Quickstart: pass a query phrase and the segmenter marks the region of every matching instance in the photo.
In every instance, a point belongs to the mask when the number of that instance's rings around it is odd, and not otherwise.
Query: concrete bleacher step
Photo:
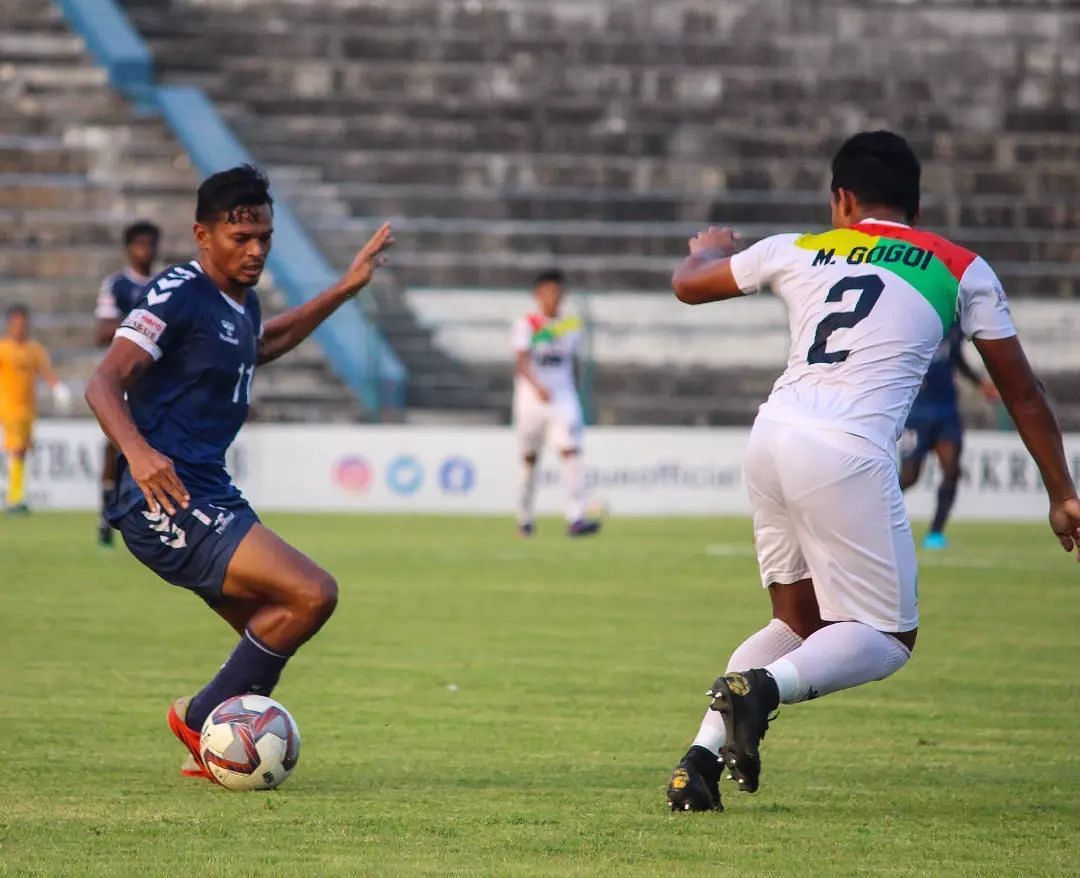
[[[84,151],[70,148],[58,139],[46,136],[7,135],[0,132],[0,173],[65,174],[86,174],[90,160]]]
[[[680,256],[685,254],[686,240],[700,229],[703,222],[614,222],[584,219],[544,220],[504,220],[424,218],[402,218],[395,224],[395,235],[401,243],[400,252],[458,251],[477,255],[480,260],[487,254],[510,253],[543,253],[558,257],[585,253],[594,257]],[[949,230],[952,239],[996,262],[1057,262],[1080,261],[1080,233],[1059,230],[971,229],[961,227]],[[330,224],[320,230],[320,238],[334,254],[344,258],[374,223],[367,220]],[[794,222],[780,223],[743,223],[738,227],[747,241],[800,228]],[[819,218],[805,230],[818,231],[825,229]]]
[[[399,218],[393,265],[408,285],[527,289],[534,272],[557,261],[577,288],[665,291],[687,235],[703,222],[733,223],[754,234],[826,222],[827,157],[843,133],[859,127],[900,126],[924,157],[925,221],[992,260],[1011,295],[1076,295],[1079,291],[1080,136],[1069,78],[1076,70],[1066,38],[1080,23],[1068,6],[1010,0],[841,2],[845,39],[837,44],[835,17],[793,0],[676,0],[660,5],[601,0],[548,4],[522,0],[325,0],[316,7],[298,0],[125,0],[167,79],[206,86],[263,164],[303,169],[305,183],[281,183],[334,262],[343,266],[374,219]],[[684,379],[642,368],[602,373],[604,419],[659,418],[694,424],[746,418],[758,386],[741,386],[714,401],[690,371]],[[506,366],[490,374],[447,357],[403,301],[384,300],[378,320],[414,373],[414,399],[471,395],[487,405],[508,406]],[[484,331],[476,339],[504,357],[505,334]],[[459,373],[439,383],[449,360]]]
[[[693,193],[715,193],[718,197],[726,190],[807,190],[824,188],[828,173],[820,156],[813,155],[794,160],[745,156],[719,160],[643,157],[625,154],[471,151],[339,148],[311,144],[302,153],[308,166],[320,169],[324,179],[373,184],[535,188],[562,187],[681,190]],[[1042,162],[1021,174],[990,163],[967,162],[955,167],[929,166],[924,174],[927,190],[952,199],[974,194],[1031,200],[1077,194],[1080,184],[1073,162]],[[260,159],[270,163],[294,162],[298,153],[295,146],[270,143],[260,149]]]
[[[44,60],[51,66],[56,67],[67,61],[73,64],[81,65],[85,63],[83,41],[78,37],[68,32],[26,32],[13,29],[0,32],[0,55],[6,64],[20,63],[20,68],[11,78],[21,77],[26,69],[22,64]]]
[[[106,73],[88,59],[80,39],[70,33],[56,5],[46,0],[0,0],[0,57],[0,289],[0,300],[26,302],[32,309],[36,336],[48,346],[63,377],[79,391],[101,354],[93,346],[93,306],[102,277],[118,268],[122,257],[119,236],[122,226],[138,217],[153,219],[164,227],[163,261],[182,261],[191,257],[190,229],[197,179],[181,147],[173,140],[161,120],[139,116],[106,86]],[[363,408],[330,372],[319,348],[306,344],[289,358],[262,369],[256,382],[264,392],[262,415],[295,419],[358,420]]]
[[[402,274],[411,286],[452,288],[469,287],[496,289],[528,289],[537,273],[556,264],[566,272],[574,286],[593,291],[634,289],[654,292],[670,289],[670,278],[677,260],[667,257],[623,257],[613,264],[611,260],[578,255],[556,257],[546,253],[487,254],[480,256],[465,254],[455,251],[411,253],[406,261],[402,256]],[[1023,263],[996,263],[994,267],[1010,296],[1063,297],[1080,295],[1080,278],[1075,262],[1030,265]]]
[[[820,227],[826,214],[826,195],[821,191],[728,190],[692,197],[676,190],[643,190],[585,187],[502,187],[364,183],[321,184],[296,188],[289,197],[314,217],[338,216],[343,207],[352,216],[501,220],[601,220],[616,225],[625,222],[702,222],[771,224],[780,227]],[[929,194],[922,207],[920,225],[931,228],[984,226],[1027,230],[1080,228],[1080,207],[1075,199],[1060,194],[1022,198],[977,193],[965,198],[955,215],[941,199]]]

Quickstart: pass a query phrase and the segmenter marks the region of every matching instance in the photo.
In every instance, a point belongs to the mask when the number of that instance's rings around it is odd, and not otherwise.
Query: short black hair
[[[842,188],[851,191],[861,204],[886,206],[901,209],[910,223],[919,213],[921,165],[907,141],[901,136],[885,130],[856,133],[839,148],[832,162],[832,192]]]
[[[534,279],[533,284],[534,288],[546,283],[556,283],[561,285],[565,285],[565,273],[558,269],[552,268],[540,272]]]
[[[129,245],[136,239],[143,236],[148,236],[153,238],[156,244],[160,239],[161,235],[161,229],[155,224],[149,221],[141,220],[128,225],[124,230],[123,237],[125,247]]]
[[[30,313],[29,309],[25,304],[19,303],[13,303],[6,309],[5,316],[6,318],[10,318],[19,315],[29,320]]]
[[[243,164],[231,169],[213,174],[202,182],[197,192],[196,222],[211,223],[222,213],[231,214],[236,208],[266,205],[273,207],[273,200],[269,192],[269,179],[262,170],[252,164]]]

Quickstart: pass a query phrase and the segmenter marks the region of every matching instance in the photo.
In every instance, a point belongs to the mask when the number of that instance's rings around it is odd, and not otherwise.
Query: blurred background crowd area
[[[118,5],[150,52],[155,82],[201,88],[232,132],[271,177],[275,191],[331,266],[342,269],[379,220],[393,220],[398,241],[391,267],[356,305],[391,347],[407,376],[403,398],[386,405],[359,398],[330,353],[314,341],[256,378],[259,419],[327,421],[506,422],[511,394],[510,322],[529,306],[530,279],[543,268],[562,268],[589,332],[581,374],[590,418],[604,424],[747,424],[784,364],[788,335],[782,306],[769,295],[723,307],[692,309],[673,301],[668,280],[689,236],[705,223],[734,225],[748,241],[779,231],[818,230],[827,224],[828,163],[835,146],[856,130],[886,126],[907,136],[925,162],[923,224],[986,256],[1004,281],[1021,334],[1069,429],[1080,427],[1080,144],[1080,3],[1013,0],[665,0],[318,0],[121,0]],[[64,378],[80,389],[99,353],[93,346],[93,308],[101,279],[122,266],[121,229],[136,218],[162,226],[164,260],[190,259],[194,190],[203,173],[166,118],[123,92],[71,22],[78,0],[0,0],[0,303],[26,302]],[[1000,424],[1000,413],[973,395],[965,398],[968,418],[981,426]],[[288,301],[271,277],[267,286],[271,312]],[[361,337],[350,356],[368,356]]]

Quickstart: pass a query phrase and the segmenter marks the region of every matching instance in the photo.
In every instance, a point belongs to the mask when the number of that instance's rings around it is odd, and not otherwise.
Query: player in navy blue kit
[[[125,227],[123,236],[126,264],[124,268],[107,276],[103,281],[98,295],[94,314],[96,321],[96,343],[101,347],[107,347],[123,320],[141,298],[149,281],[160,243],[161,231],[154,223],[140,221]],[[106,508],[115,486],[117,457],[120,452],[108,441],[105,448],[101,484],[101,502],[98,526],[98,542],[105,547],[113,544],[113,531],[106,514]]]
[[[989,401],[997,401],[1000,397],[992,381],[979,376],[964,359],[962,351],[964,338],[959,326],[955,324],[944,337],[931,363],[921,389],[912,406],[905,427],[903,460],[901,471],[901,486],[905,491],[918,480],[926,456],[934,450],[942,472],[942,480],[938,488],[936,510],[923,544],[925,549],[941,549],[947,546],[944,529],[955,499],[961,473],[960,462],[963,440],[963,431],[954,376],[955,371],[978,387]]]
[[[217,674],[197,695],[177,699],[168,712],[169,727],[191,753],[182,773],[210,778],[199,756],[199,730],[210,711],[227,698],[244,693],[270,694],[291,654],[322,627],[336,606],[338,591],[334,577],[262,524],[226,473],[225,453],[246,418],[255,368],[293,349],[368,282],[393,241],[389,225],[383,225],[360,251],[339,282],[303,304],[263,323],[259,300],[252,287],[260,279],[271,245],[273,212],[268,180],[258,169],[246,165],[211,176],[199,188],[194,233],[199,258],[170,268],[151,281],[143,298],[127,316],[87,388],[86,398],[108,436],[121,450],[118,484],[108,515],[134,556],[164,579],[199,594],[241,636],[238,644]]]

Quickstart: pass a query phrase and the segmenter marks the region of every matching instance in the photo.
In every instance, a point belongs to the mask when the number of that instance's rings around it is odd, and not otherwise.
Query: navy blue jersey
[[[129,267],[106,277],[101,286],[96,304],[94,316],[99,319],[116,320],[123,320],[142,297],[150,278],[140,276]]]
[[[909,418],[942,416],[955,411],[958,405],[955,371],[964,340],[963,333],[958,323],[954,323],[952,327],[948,330],[934,355],[919,393],[914,401]]]
[[[166,270],[149,284],[144,295],[117,330],[116,337],[130,340],[148,352],[155,361],[128,392],[127,399],[136,426],[152,448],[172,458],[178,476],[194,499],[231,501],[240,496],[225,468],[225,453],[247,417],[261,329],[261,309],[255,290],[248,290],[242,306],[219,290],[195,261]],[[143,498],[121,456],[116,499],[108,511],[111,521],[135,507]]]

